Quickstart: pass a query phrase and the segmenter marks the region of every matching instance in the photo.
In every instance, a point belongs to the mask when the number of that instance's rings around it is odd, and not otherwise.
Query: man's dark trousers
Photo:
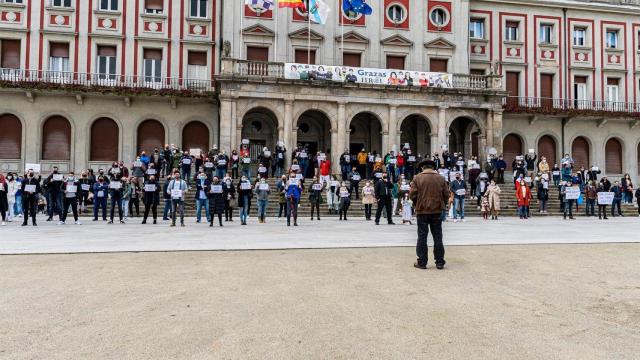
[[[425,214],[421,215],[417,215],[417,225],[418,237],[417,241],[416,252],[418,259],[418,264],[426,266],[428,258],[428,249],[427,240],[430,227],[434,242],[434,256],[436,265],[443,265],[446,263],[444,259],[445,250],[442,239],[442,223],[440,218],[440,214]]]
[[[388,197],[384,197],[379,199],[377,202],[377,206],[375,222],[376,224],[380,222],[380,220],[382,213],[382,209],[384,206],[386,213],[387,220],[388,224],[393,222],[392,216],[391,205],[391,198],[389,195]]]

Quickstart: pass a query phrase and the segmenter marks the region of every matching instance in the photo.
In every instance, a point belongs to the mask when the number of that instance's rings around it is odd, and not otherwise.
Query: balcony
[[[539,114],[547,115],[578,116],[599,116],[622,117],[640,117],[640,103],[619,102],[569,99],[542,98],[528,97],[505,97],[503,100],[503,107],[505,112],[512,113]]]
[[[224,58],[222,59],[221,79],[242,79],[258,81],[278,81],[280,80],[313,82],[317,84],[322,83],[341,83],[340,81],[322,80],[295,80],[287,79],[285,75],[285,63],[275,62],[265,62]],[[451,74],[450,80],[450,84],[447,88],[459,90],[483,90],[502,91],[502,84],[500,75]],[[434,88],[434,86],[406,86],[379,84],[357,84],[361,86],[375,86],[399,88]],[[417,71],[409,70],[405,72],[415,73]]]
[[[115,74],[97,74],[51,71],[44,71],[0,68],[0,88],[11,89],[19,89],[41,91],[55,90],[120,95],[150,95],[188,97],[207,97],[215,92],[215,83],[211,80],[158,77],[130,76]]]

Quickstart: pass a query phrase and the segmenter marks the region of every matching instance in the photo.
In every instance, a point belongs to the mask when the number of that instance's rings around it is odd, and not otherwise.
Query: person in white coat
[[[7,182],[8,190],[7,194],[8,206],[8,216],[7,221],[11,222],[15,216],[14,210],[16,201],[16,194],[19,189],[18,183],[16,182],[15,175],[11,173],[7,173]]]

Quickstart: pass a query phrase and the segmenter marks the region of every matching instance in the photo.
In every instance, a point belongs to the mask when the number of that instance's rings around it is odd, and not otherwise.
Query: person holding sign
[[[247,225],[248,210],[249,208],[252,195],[252,187],[250,182],[248,178],[243,175],[238,185],[238,196],[237,205],[240,210],[240,215],[241,225]]]
[[[458,217],[460,217],[460,221],[465,222],[464,215],[464,211],[466,191],[466,182],[461,178],[461,174],[458,172],[455,176],[455,180],[452,181],[450,185],[450,190],[454,195],[453,212],[454,218],[454,222],[458,222]]]
[[[229,158],[224,151],[220,151],[220,152],[217,156],[215,161],[216,171],[216,176],[220,179],[224,178],[224,177],[227,172],[227,170],[229,162]]]
[[[362,189],[362,202],[364,206],[365,218],[368,222],[371,220],[372,209],[372,205],[376,202],[375,195],[374,197],[375,190],[372,185],[370,181],[366,181],[365,185]]]
[[[241,174],[248,179],[252,178],[251,177],[251,160],[248,140],[247,143],[243,143],[241,146],[240,152],[239,157],[240,155],[241,170]]]
[[[57,224],[64,225],[66,221],[67,214],[70,206],[71,207],[74,219],[76,225],[81,225],[81,224],[78,218],[78,193],[80,186],[78,179],[75,178],[74,172],[70,172],[67,177],[64,183],[64,196],[62,216],[62,220]]]
[[[2,223],[1,221],[1,226],[6,226],[7,214],[9,209],[8,198],[8,185],[6,179],[4,175],[0,173],[0,212]]]
[[[209,226],[213,227],[214,218],[217,215],[219,222],[219,226],[222,227],[223,226],[222,219],[222,215],[226,209],[226,201],[225,199],[227,191],[227,186],[225,182],[220,182],[222,181],[215,175],[209,187],[208,196],[208,205],[207,209],[211,212],[208,215],[209,222]]]
[[[616,207],[618,216],[623,216],[622,212],[621,211],[621,205],[623,194],[623,190],[619,182],[615,181],[613,186],[612,186],[610,191],[614,193],[614,196],[611,209],[611,215],[612,217],[616,217]]]
[[[196,184],[195,200],[196,204],[196,222],[199,223],[201,222],[202,209],[204,208],[206,218],[208,223],[212,223],[212,219],[210,213],[210,201],[208,195],[211,183],[207,176],[205,172],[200,172],[197,177]],[[214,177],[219,179],[217,176]]]
[[[585,199],[586,201],[585,212],[587,217],[591,216],[595,216],[595,204],[598,197],[597,193],[597,189],[592,180],[589,180],[584,190]]]
[[[174,175],[167,188],[167,194],[171,196],[171,203],[172,207],[171,212],[171,227],[175,227],[176,225],[177,212],[180,211],[180,218],[181,226],[184,227],[184,200],[187,189],[187,183],[182,179],[180,174],[177,170]]]
[[[233,221],[233,207],[231,204],[232,200],[235,200],[236,196],[236,191],[231,177],[227,173],[227,175],[224,179],[224,185],[223,189],[224,191],[225,221]]]
[[[640,215],[640,186],[637,190],[636,188],[635,194],[637,206],[639,217]]]
[[[356,201],[358,198],[359,200],[359,182],[362,180],[360,172],[358,171],[356,167],[352,167],[352,171],[349,175],[350,184],[350,188],[349,190],[351,194],[355,194]]]
[[[357,163],[357,167],[358,173],[362,176],[366,178],[367,172],[367,165],[368,155],[364,147],[362,150],[358,153],[356,157]]]
[[[278,202],[279,206],[278,215],[278,221],[280,221],[283,214],[286,218],[286,203],[287,205],[286,197],[287,175],[282,175],[280,180],[276,181],[276,189],[278,196]]]
[[[49,206],[49,216],[46,221],[51,221],[55,212],[58,212],[59,220],[62,221],[63,195],[63,175],[59,171],[57,166],[54,166],[52,173],[45,179],[46,189],[48,190],[49,198],[48,196]]]
[[[435,165],[434,161],[428,159],[421,162],[417,167],[424,170],[416,175],[410,185],[409,197],[413,203],[417,217],[417,232],[418,236],[416,248],[417,261],[414,263],[414,267],[420,269],[426,269],[428,260],[428,249],[427,240],[430,229],[434,240],[434,247],[433,252],[437,269],[443,269],[446,262],[444,259],[445,251],[442,238],[442,224],[441,215],[445,208],[445,204],[448,200],[450,192],[445,179],[435,171]]]
[[[375,196],[377,200],[377,208],[375,220],[375,224],[379,225],[380,220],[382,213],[383,207],[386,211],[386,216],[388,225],[395,225],[392,218],[392,194],[393,184],[388,180],[388,176],[386,173],[382,173],[382,179],[377,182],[375,186]]]
[[[236,149],[234,149],[231,154],[231,156],[229,160],[231,163],[231,169],[232,179],[238,179],[239,177],[238,171],[241,164],[241,160]]]
[[[566,221],[568,214],[570,219],[574,219],[572,212],[573,206],[576,201],[580,195],[579,188],[575,186],[570,182],[565,182],[561,189],[561,193],[563,196],[563,217]]]
[[[347,215],[350,204],[350,198],[351,194],[346,182],[343,182],[341,187],[339,189],[339,214],[340,216],[339,221],[343,220],[343,215],[346,222],[347,220]]]
[[[79,211],[83,213],[87,213],[87,205],[89,200],[89,196],[91,192],[92,182],[88,175],[88,171],[84,171],[81,173],[81,177],[78,181],[79,185],[78,199],[80,207]]]
[[[271,167],[272,155],[271,151],[265,146],[260,154],[258,158],[258,162],[262,165],[260,166],[265,168],[264,172],[259,172],[260,176],[266,178],[268,178],[268,169]]]
[[[150,210],[152,211],[153,221],[153,225],[157,224],[157,208],[159,204],[160,196],[159,197],[160,187],[156,179],[155,175],[151,175],[147,181],[144,185],[144,189],[143,202],[145,207],[143,217],[142,224],[146,224],[149,214]]]
[[[40,181],[35,176],[33,170],[29,170],[26,177],[22,182],[21,188],[22,192],[22,200],[23,204],[24,216],[22,226],[27,226],[29,215],[31,215],[32,221],[32,226],[37,226],[36,220],[36,216],[38,201],[39,196],[41,192]]]
[[[122,203],[124,192],[124,184],[123,179],[127,179],[123,177],[117,179],[113,179],[109,184],[110,206],[110,219],[108,224],[113,224],[115,207],[117,206],[118,210],[119,220],[121,224],[124,224]]]
[[[185,181],[188,186],[191,172],[191,168],[193,160],[188,151],[184,151],[181,160],[181,176],[183,180],[181,181]]]
[[[98,221],[98,213],[99,209],[102,209],[102,215],[103,221],[107,221],[107,198],[109,189],[108,185],[105,181],[103,176],[99,176],[97,182],[93,184],[93,193],[94,195],[93,202],[94,207],[93,211],[94,215],[93,221]]]
[[[298,212],[298,206],[302,190],[300,182],[296,177],[296,173],[291,173],[286,188],[287,212],[287,226],[290,226],[292,216],[294,221],[294,226],[298,226],[297,222]]]
[[[320,205],[322,202],[322,191],[324,186],[320,181],[317,175],[313,180],[313,182],[309,188],[309,200],[311,208],[311,219],[313,222],[314,216],[314,210],[317,216],[317,220],[320,220]]]
[[[261,178],[257,184],[254,189],[254,193],[257,199],[258,211],[258,215],[259,223],[266,223],[266,210],[268,205],[269,195],[270,193],[269,184],[267,183],[265,178]]]
[[[607,201],[607,203],[606,203],[602,201],[598,201],[598,217],[601,221],[603,218],[606,220],[608,219],[607,214],[607,207],[611,202]],[[604,181],[607,178],[603,178],[598,184],[596,191],[598,195],[599,198],[601,193],[611,194],[608,189],[606,189]],[[613,199],[610,196],[611,200]]]
[[[339,162],[341,170],[342,178],[343,181],[346,181],[348,179],[349,173],[351,169],[351,156],[347,148],[345,150],[340,157],[340,161]]]
[[[531,192],[529,187],[525,181],[521,179],[516,185],[516,196],[518,208],[518,212],[520,219],[528,219],[529,215],[529,209],[530,201],[532,197]]]
[[[272,170],[272,174],[277,177],[282,175],[284,171],[286,154],[286,147],[280,142],[276,145],[275,154],[275,158],[273,164]]]
[[[415,166],[417,162],[417,159],[410,148],[407,148],[404,155],[404,159],[405,167],[404,172],[406,175],[408,180],[411,181],[413,178],[415,174]]]

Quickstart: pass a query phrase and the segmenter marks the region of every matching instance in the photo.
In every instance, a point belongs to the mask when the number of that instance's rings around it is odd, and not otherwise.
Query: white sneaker
[[[3,221],[1,224],[1,226],[6,226],[6,222]]]
[[[277,221],[281,221],[281,218],[279,217],[278,216]]]
[[[64,225],[66,223],[64,221],[60,221],[56,224],[60,225]]]
[[[76,226],[77,225],[81,225],[81,223],[78,219],[78,221],[75,221]]]
[[[458,220],[456,217],[454,220],[454,223],[457,223],[458,221]]]
[[[465,219],[461,219],[462,222],[466,222],[466,220]]]

